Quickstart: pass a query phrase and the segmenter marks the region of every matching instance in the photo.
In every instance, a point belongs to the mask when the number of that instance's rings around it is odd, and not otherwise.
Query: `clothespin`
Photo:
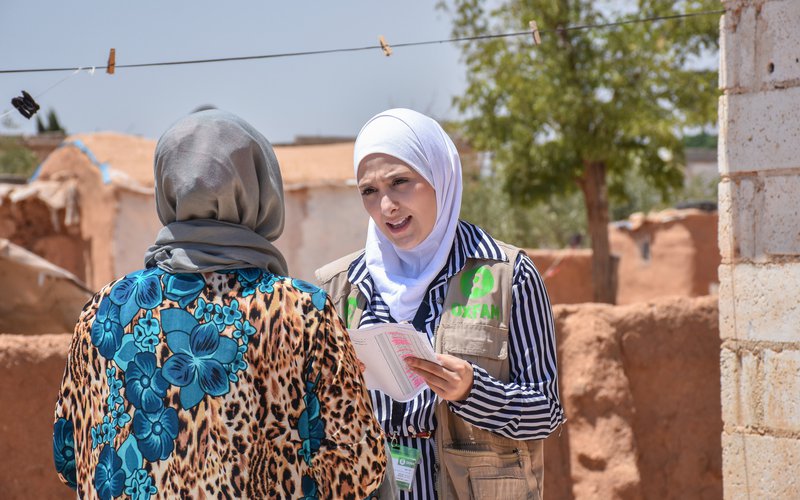
[[[112,74],[112,76],[115,72],[115,48],[111,48],[109,53],[107,65],[106,70],[107,74]]]
[[[22,97],[18,97],[12,98],[11,103],[26,119],[29,119],[41,108],[30,95],[26,91],[22,90]]]
[[[380,46],[383,51],[385,56],[389,56],[392,54],[392,50],[390,46],[386,41],[382,34],[379,37]]]
[[[541,44],[541,40],[540,35],[536,21],[532,20],[529,23],[530,28],[532,33],[533,40],[535,45],[537,45]]]

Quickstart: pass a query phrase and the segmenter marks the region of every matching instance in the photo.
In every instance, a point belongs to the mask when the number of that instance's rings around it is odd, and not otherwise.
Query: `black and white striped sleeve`
[[[541,439],[547,436],[564,421],[564,414],[559,397],[557,378],[556,348],[551,305],[541,277],[528,256],[521,253],[515,263],[512,290],[512,301],[509,339],[510,383],[504,383],[492,377],[481,367],[473,364],[474,374],[473,387],[467,400],[449,403],[452,411],[473,425],[513,439]]]

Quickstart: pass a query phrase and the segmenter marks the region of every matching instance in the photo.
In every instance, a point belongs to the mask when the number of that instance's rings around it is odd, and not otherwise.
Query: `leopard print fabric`
[[[386,464],[382,431],[374,418],[370,402],[349,337],[325,292],[310,284],[253,269],[200,274],[169,274],[156,268],[133,273],[105,287],[86,305],[76,327],[55,412],[54,451],[56,468],[62,481],[77,489],[79,498],[243,498],[362,499],[380,486]]]

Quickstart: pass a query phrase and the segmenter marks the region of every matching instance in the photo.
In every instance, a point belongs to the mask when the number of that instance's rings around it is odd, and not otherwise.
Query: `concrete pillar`
[[[720,85],[723,91],[719,106],[720,139],[719,242],[722,259],[720,269],[721,396],[723,417],[723,486],[725,499],[800,499],[800,476],[796,473],[800,457],[800,0],[732,0],[723,2],[726,10],[721,25]]]

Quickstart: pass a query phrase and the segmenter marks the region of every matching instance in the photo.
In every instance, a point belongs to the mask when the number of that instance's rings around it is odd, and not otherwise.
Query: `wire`
[[[158,62],[131,64],[116,64],[114,68],[134,68],[185,65],[251,60],[281,58],[352,52],[381,49],[380,44],[358,47],[304,51],[259,55]],[[556,33],[560,32],[612,27],[629,24],[680,19],[701,16],[724,14],[724,9],[714,11],[707,11],[625,20],[593,25],[583,25],[551,29],[540,29],[539,33]],[[524,36],[529,36],[531,31],[523,31],[499,34],[491,34],[426,41],[400,43],[390,44],[395,48],[480,40]],[[0,74],[38,73],[45,72],[78,71],[83,68],[69,67],[22,69],[0,70]],[[98,65],[93,68],[104,71],[108,66]]]

